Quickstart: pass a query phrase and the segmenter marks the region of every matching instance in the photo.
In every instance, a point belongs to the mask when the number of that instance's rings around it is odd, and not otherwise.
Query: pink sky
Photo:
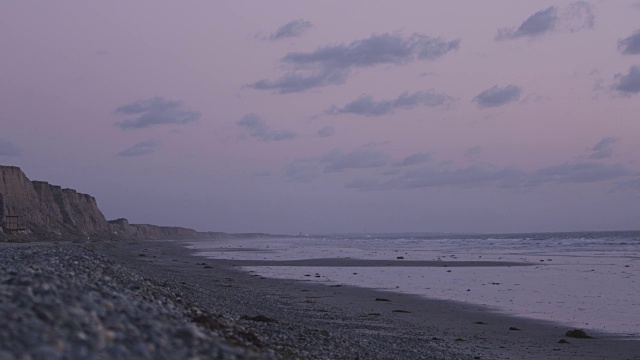
[[[0,164],[21,166],[31,179],[45,180],[94,195],[107,218],[127,217],[131,222],[184,226],[215,231],[292,233],[441,231],[454,232],[508,232],[635,229],[640,227],[640,29],[640,2],[504,1],[472,2],[444,1],[323,1],[214,1],[62,2],[4,1],[0,6]]]

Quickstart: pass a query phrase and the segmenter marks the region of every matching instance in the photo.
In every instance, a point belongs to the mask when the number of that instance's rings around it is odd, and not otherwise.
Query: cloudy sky
[[[45,180],[94,195],[107,218],[127,217],[131,222],[183,226],[215,231],[291,233],[436,231],[459,232],[505,232],[640,229],[640,2],[636,1],[365,1],[118,1],[90,2],[78,1],[4,1],[0,2],[0,164],[21,166],[31,179]]]

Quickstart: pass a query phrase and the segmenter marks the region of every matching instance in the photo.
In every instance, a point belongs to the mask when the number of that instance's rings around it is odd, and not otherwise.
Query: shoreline
[[[434,351],[449,352],[448,356],[440,358],[523,359],[640,359],[640,340],[623,340],[613,334],[590,332],[597,339],[582,339],[566,338],[565,333],[572,328],[565,325],[510,316],[482,306],[443,300],[428,299],[420,296],[346,286],[327,285],[295,280],[268,279],[235,268],[239,261],[229,260],[213,260],[195,255],[196,250],[186,248],[187,241],[150,241],[130,242],[105,249],[107,253],[136,270],[159,281],[170,281],[200,306],[217,313],[222,313],[245,325],[247,321],[239,320],[243,315],[250,316],[263,315],[305,328],[317,328],[327,331],[335,331],[335,325],[339,324],[337,333],[348,333],[353,342],[365,348],[367,337],[402,338],[407,352],[416,346],[432,346]],[[401,358],[408,355],[401,349],[384,349],[390,353],[372,358]],[[235,301],[234,310],[219,305],[219,294],[227,301]],[[259,299],[270,299],[276,302],[264,302]],[[293,346],[305,348],[304,343]],[[257,330],[264,330],[263,323]],[[375,301],[382,298],[390,301]],[[558,343],[563,339],[569,343]]]
[[[0,314],[7,320],[0,329],[0,359],[107,359],[122,358],[151,359],[210,358],[233,359],[590,359],[640,359],[640,341],[623,341],[590,331],[594,339],[567,338],[564,333],[571,328],[556,324],[509,316],[484,307],[386,291],[292,280],[271,279],[237,269],[230,264],[194,255],[194,251],[184,246],[187,241],[124,241],[120,242],[0,244]]]
[[[277,239],[267,242],[252,240],[194,241],[188,248],[199,249],[198,255],[223,261],[238,260],[238,265],[259,265],[239,267],[245,271],[253,271],[265,277],[319,282],[327,284],[338,284],[407,293],[431,298],[483,305],[514,315],[545,321],[552,321],[583,329],[587,332],[602,331],[622,337],[640,339],[640,312],[636,312],[639,274],[636,264],[639,257],[637,237],[632,235],[609,240],[596,237],[592,240],[584,240],[571,236],[559,239],[528,240],[524,239],[492,240],[446,240],[384,239],[370,240],[348,239]],[[517,266],[507,262],[519,262],[530,266]],[[478,261],[498,261],[498,263],[487,263]],[[253,264],[245,260],[261,261]],[[312,259],[302,261],[292,259]]]

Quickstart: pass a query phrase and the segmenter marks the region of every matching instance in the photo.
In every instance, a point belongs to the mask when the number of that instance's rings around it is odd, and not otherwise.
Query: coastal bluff
[[[59,240],[118,239],[197,239],[230,237],[234,235],[217,232],[199,232],[192,229],[177,227],[170,227],[142,224],[131,224],[125,219],[108,221],[98,207],[96,200],[93,196],[42,181],[31,181],[19,167],[0,165],[0,241]]]

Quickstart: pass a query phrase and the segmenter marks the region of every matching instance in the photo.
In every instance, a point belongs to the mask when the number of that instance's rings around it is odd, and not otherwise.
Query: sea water
[[[629,338],[640,338],[640,232],[608,232],[604,233],[575,233],[488,235],[363,235],[212,240],[193,242],[190,247],[198,250],[201,256],[217,259],[254,260],[294,260],[328,258],[341,258],[406,261],[411,260],[442,261],[483,261],[524,262],[530,266],[481,267],[399,267],[394,266],[374,267],[347,267],[254,266],[241,268],[267,277],[282,278],[372,288],[481,305],[504,313],[536,319],[558,322],[579,328],[603,331]]]

